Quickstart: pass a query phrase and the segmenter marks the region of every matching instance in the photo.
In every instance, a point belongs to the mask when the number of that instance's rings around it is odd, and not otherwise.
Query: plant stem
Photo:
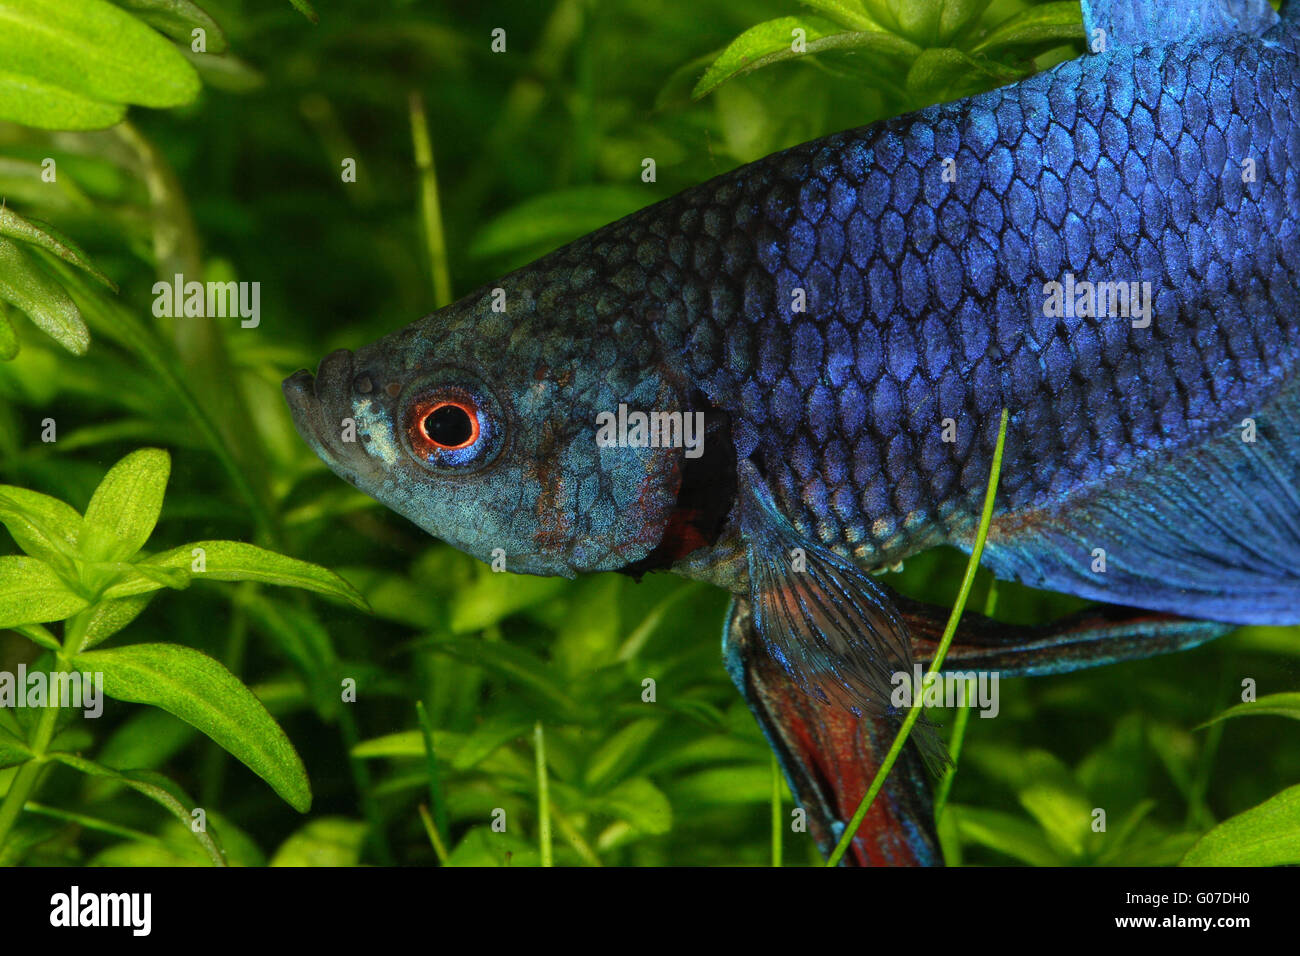
[[[949,749],[953,763],[946,771],[936,791],[934,802],[934,814],[937,822],[940,818],[946,806],[958,767],[958,763],[970,715],[969,699],[970,683],[962,682],[962,697],[955,716],[953,733]]]
[[[439,200],[439,191],[430,135],[422,95],[412,90],[409,101],[410,118],[416,166],[419,175],[424,233],[429,257],[435,308],[440,308],[451,302],[451,284],[444,229]]]
[[[958,596],[945,628],[941,641],[926,675],[926,680],[939,674],[955,633],[977,571],[991,521],[1003,455],[1009,412],[1003,408],[998,435],[980,523]],[[922,708],[915,700],[900,730],[849,824],[825,864],[830,867],[837,866],[845,854],[904,746],[912,728],[920,717]]]
[[[547,775],[544,737],[542,724],[539,720],[535,725],[534,733],[539,809],[539,834],[541,861],[542,867],[551,867],[553,863],[553,853],[549,793],[549,785]]]
[[[446,866],[449,858],[448,852],[436,825],[431,817],[428,809],[424,804],[420,804],[418,810],[430,842],[441,865]]]
[[[425,747],[427,766],[429,777],[430,807],[432,811],[432,822],[436,825],[437,832],[449,835],[449,821],[443,796],[434,745],[432,726],[426,709],[422,701],[416,701],[417,718]]]
[[[46,765],[44,758],[49,743],[53,736],[59,713],[59,707],[46,706],[42,711],[35,733],[29,745],[34,755],[32,759],[21,766],[13,779],[0,807],[0,849],[4,846],[9,834],[27,802],[35,793]]]
[[[771,801],[772,853],[772,867],[781,868],[783,864],[783,840],[782,789],[784,783],[780,767],[776,756],[773,752],[770,756],[772,786]]]

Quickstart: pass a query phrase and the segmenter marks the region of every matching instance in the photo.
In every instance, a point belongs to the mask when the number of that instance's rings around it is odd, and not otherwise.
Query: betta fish
[[[933,656],[947,611],[895,596],[875,573],[938,545],[972,551],[1004,407],[1009,413],[1001,477],[981,564],[996,577],[1096,602],[1066,619],[1026,628],[967,614],[945,667],[1007,676],[1057,673],[1191,647],[1240,625],[1300,623],[1300,195],[1300,2],[1291,0],[1281,17],[1263,0],[1083,0],[1090,53],[1003,88],[825,137],[751,163],[606,226],[368,346],[335,352],[283,384],[299,433],[335,473],[433,535],[485,562],[503,554],[508,570],[539,575],[667,571],[725,588],[734,598],[723,635],[723,662],[768,739],[824,853],[842,836],[906,712],[891,697],[899,677]],[[923,752],[944,759],[932,730],[920,725],[850,846],[847,864],[940,863]]]

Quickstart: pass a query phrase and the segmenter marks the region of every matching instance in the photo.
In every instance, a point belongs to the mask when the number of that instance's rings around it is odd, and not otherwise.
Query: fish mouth
[[[303,368],[283,380],[282,389],[296,428],[301,437],[330,468],[354,484],[363,476],[375,470],[377,466],[366,452],[361,441],[343,441],[344,419],[351,414],[350,392],[354,359],[352,351],[340,349],[322,358],[315,375]]]

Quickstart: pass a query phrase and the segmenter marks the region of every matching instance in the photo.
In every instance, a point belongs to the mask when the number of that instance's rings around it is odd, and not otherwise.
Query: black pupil
[[[424,428],[430,439],[437,444],[449,447],[461,446],[472,436],[472,423],[468,414],[464,409],[454,405],[444,405],[430,412],[424,422]]]

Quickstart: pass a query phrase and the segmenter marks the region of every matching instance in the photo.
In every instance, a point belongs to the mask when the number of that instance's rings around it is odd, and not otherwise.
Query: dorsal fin
[[[1184,39],[1229,35],[1235,33],[1263,34],[1280,20],[1267,0],[1176,0],[1172,3],[1160,0],[1081,0],[1085,30],[1090,39],[1096,36],[1095,30],[1104,30],[1108,45],[1164,44]]]

